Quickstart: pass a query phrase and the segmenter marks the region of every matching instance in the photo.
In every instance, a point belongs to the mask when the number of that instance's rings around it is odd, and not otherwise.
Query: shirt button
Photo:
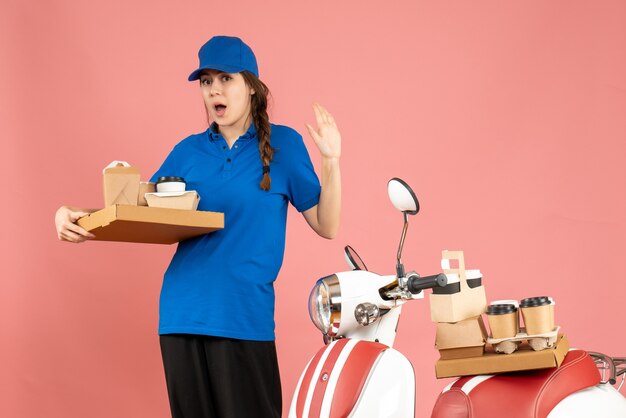
[[[226,146],[223,146],[223,149],[226,149]]]
[[[235,148],[238,148],[238,145],[235,145]]]
[[[231,162],[231,158],[229,158],[228,157],[227,162]]]

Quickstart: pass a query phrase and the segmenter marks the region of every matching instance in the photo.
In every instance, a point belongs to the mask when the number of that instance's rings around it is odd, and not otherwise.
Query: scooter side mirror
[[[414,215],[418,213],[420,208],[418,199],[413,191],[407,183],[398,178],[392,178],[388,183],[388,195],[394,207],[403,213],[404,221],[404,225],[397,254],[396,274],[399,279],[405,277],[405,271],[401,259],[402,251],[408,227],[408,215]]]
[[[347,245],[344,249],[344,254],[346,261],[352,270],[361,270],[368,271],[367,267],[358,254],[351,246]]]
[[[388,194],[391,201],[395,208],[402,212],[410,215],[414,215],[418,213],[420,208],[418,199],[413,191],[407,183],[398,178],[392,178],[388,183]]]

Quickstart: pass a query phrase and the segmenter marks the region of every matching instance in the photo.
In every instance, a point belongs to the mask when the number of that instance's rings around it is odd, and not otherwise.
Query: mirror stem
[[[397,264],[396,268],[397,272],[397,278],[404,277],[405,274],[404,267],[401,262],[401,256],[406,235],[408,228],[408,216],[406,212],[403,212],[404,218],[404,225],[402,233],[398,251],[397,256]]]

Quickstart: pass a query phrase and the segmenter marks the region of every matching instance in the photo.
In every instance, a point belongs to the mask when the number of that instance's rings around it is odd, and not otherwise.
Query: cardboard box
[[[145,194],[147,193],[151,193],[155,192],[155,183],[147,182],[140,182],[139,190],[138,203],[139,206],[148,206],[148,204],[145,198]]]
[[[484,286],[469,287],[465,269],[464,256],[462,251],[450,251],[444,250],[442,253],[442,261],[441,263],[444,274],[459,278],[457,293],[447,294],[437,294],[431,293],[429,296],[431,315],[432,322],[445,322],[452,323],[457,322],[480,315],[486,311],[487,303]],[[458,268],[452,268],[450,262],[452,260],[458,261]]]
[[[482,356],[484,352],[485,342],[488,336],[483,320],[481,316],[476,317],[454,323],[437,323],[437,327],[435,344],[435,348],[439,350],[441,359],[452,359]]]
[[[200,198],[196,191],[184,191],[182,192],[173,192],[151,193],[147,193],[145,196],[148,206],[152,207],[171,208],[175,209],[196,210],[198,206]]]
[[[104,206],[108,206],[117,204],[122,205],[137,205],[138,203],[140,176],[138,169],[130,166],[127,162],[121,161],[114,161],[103,169]]]
[[[569,349],[569,343],[565,335],[560,335],[554,348],[539,351],[535,351],[526,344],[522,344],[519,350],[511,354],[497,354],[489,349],[482,357],[478,357],[459,359],[439,359],[435,365],[436,377],[439,378],[485,374],[492,374],[527,370],[551,368],[560,366]]]
[[[104,241],[113,241],[145,243],[172,244],[183,240],[215,231],[224,227],[224,214],[216,212],[182,210],[178,209],[154,208],[141,206],[113,205],[100,210],[80,219],[77,224],[96,235],[95,240]]]

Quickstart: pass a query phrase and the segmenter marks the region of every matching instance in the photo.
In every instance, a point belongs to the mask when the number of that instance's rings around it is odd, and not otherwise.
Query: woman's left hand
[[[316,132],[308,123],[305,125],[309,133],[319,150],[323,158],[335,159],[339,159],[341,152],[341,136],[334,119],[330,113],[323,107],[317,103],[312,106],[315,113],[318,128]]]

